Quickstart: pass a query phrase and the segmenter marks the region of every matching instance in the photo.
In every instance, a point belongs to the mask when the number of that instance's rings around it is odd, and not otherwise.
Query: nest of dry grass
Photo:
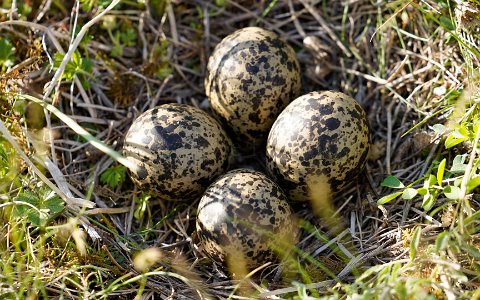
[[[336,280],[351,282],[355,274],[369,267],[408,257],[411,228],[433,226],[425,232],[435,232],[443,222],[448,223],[450,208],[446,207],[437,219],[428,218],[417,202],[395,201],[384,207],[375,202],[389,191],[380,185],[386,176],[393,175],[405,182],[412,182],[426,174],[439,148],[439,138],[426,131],[429,125],[446,122],[447,113],[441,104],[449,94],[465,85],[466,71],[458,44],[450,42],[449,32],[434,22],[425,20],[421,9],[442,9],[437,3],[400,1],[390,3],[366,0],[334,1],[230,1],[223,7],[208,1],[173,1],[165,5],[130,6],[126,3],[110,12],[118,26],[133,29],[137,36],[136,43],[124,47],[120,56],[112,57],[113,45],[103,21],[88,31],[94,38],[81,45],[83,55],[94,61],[87,87],[76,79],[58,85],[51,96],[54,105],[108,145],[119,150],[125,133],[134,119],[148,108],[168,102],[186,103],[209,110],[203,84],[207,61],[215,45],[225,36],[239,28],[255,25],[275,31],[296,49],[302,70],[303,92],[331,89],[345,92],[358,100],[367,113],[371,125],[373,146],[366,169],[358,181],[334,200],[336,227],[330,227],[306,204],[296,205],[295,211],[304,224],[299,249],[306,254],[298,258],[313,284],[321,293],[334,286]],[[223,267],[204,257],[195,246],[195,218],[197,201],[190,203],[164,202],[150,197],[143,219],[134,217],[142,196],[129,179],[114,189],[101,183],[100,176],[105,170],[117,164],[114,160],[84,140],[50,113],[36,112],[32,106],[27,122],[39,114],[44,121],[30,127],[30,132],[41,133],[48,143],[42,150],[61,172],[52,176],[66,180],[66,187],[76,197],[93,201],[98,209],[91,212],[82,220],[89,233],[87,241],[92,249],[102,249],[110,261],[104,262],[116,277],[129,272],[139,274],[133,267],[133,254],[141,249],[156,247],[161,251],[160,265],[165,272],[171,272],[189,279],[188,283],[165,273],[154,274],[147,279],[144,294],[162,298],[189,299],[211,295],[219,299],[227,299],[238,286]],[[81,9],[78,17],[74,12],[77,4],[64,4],[67,14],[61,16],[50,12],[51,1],[37,1],[46,5],[27,16],[25,20],[2,27],[15,44],[17,53],[25,62],[2,77],[3,87],[42,98],[43,88],[52,79],[47,54],[67,49],[75,21],[85,24],[94,14]],[[296,290],[290,282],[303,279],[299,272],[289,273],[284,264],[272,263],[255,271],[247,289],[255,290],[263,297],[285,297]],[[262,169],[262,150],[243,157],[238,163]],[[121,298],[132,298],[138,290],[123,288],[109,295]],[[467,8],[458,17],[464,22],[478,22]],[[98,257],[82,258],[85,264],[96,264]],[[320,264],[330,270],[333,277],[321,269]],[[478,60],[472,59],[471,65],[478,68]],[[42,152],[35,147],[26,151]],[[466,25],[466,35],[472,27]]]

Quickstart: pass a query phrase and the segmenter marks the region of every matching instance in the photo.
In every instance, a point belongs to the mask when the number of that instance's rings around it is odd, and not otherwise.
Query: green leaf
[[[387,203],[391,201],[401,195],[404,192],[398,192],[396,193],[390,194],[385,196],[381,198],[377,201],[377,204],[382,205]]]
[[[148,210],[149,205],[149,201],[151,196],[147,194],[143,194],[138,198],[134,201],[138,203],[134,212],[134,217],[138,220],[143,219],[144,216],[146,211]]]
[[[80,0],[81,6],[81,8],[87,12],[90,12],[92,9],[94,5],[95,0]]]
[[[391,273],[390,275],[390,268],[386,268],[382,269],[379,273],[378,271],[377,276],[379,278],[384,278],[382,277],[386,276],[390,277]]]
[[[453,186],[457,186],[457,187],[461,186],[462,180],[463,182],[463,177],[459,177],[455,178],[455,179],[453,183]]]
[[[453,147],[467,140],[467,138],[455,138],[451,135],[449,135],[445,141],[445,148],[448,149]]]
[[[393,188],[403,188],[405,187],[403,183],[398,179],[394,176],[389,176],[385,178],[381,184],[383,186]]]
[[[446,161],[445,157],[440,163],[438,167],[437,174],[437,181],[439,186],[442,186],[443,177],[445,169]]]
[[[14,65],[15,58],[14,54],[15,48],[8,39],[0,37],[0,71],[4,71],[9,67]]]
[[[442,251],[446,249],[447,248],[450,241],[450,236],[448,232],[446,231],[444,231],[439,234],[438,235],[436,239],[435,246],[437,251]]]
[[[414,232],[412,238],[410,245],[410,251],[409,253],[410,259],[414,259],[416,255],[420,242],[421,238],[421,227],[417,227]]]
[[[35,206],[37,206],[39,201],[38,198],[38,196],[31,192],[27,191],[21,193],[16,197],[16,201],[19,201],[26,202]]]
[[[412,188],[408,188],[403,191],[402,196],[403,199],[408,200],[413,199],[418,193],[417,189]]]
[[[91,77],[90,73],[91,73],[93,67],[93,63],[90,59],[86,59],[82,58],[80,52],[76,50],[72,55],[72,60],[68,61],[66,66],[64,70],[63,77],[67,80],[71,80],[79,73],[86,75]],[[57,70],[61,64],[65,56],[65,55],[58,52],[54,54],[53,65],[53,70]]]
[[[461,164],[465,163],[466,157],[466,155],[456,155],[453,160],[453,164]]]
[[[400,264],[396,264],[392,266],[392,269],[390,273],[392,281],[393,282],[397,281],[397,279],[398,277],[403,275],[403,273],[401,269],[401,265]]]
[[[82,62],[82,59],[80,53],[78,51],[74,51],[74,53],[72,55],[72,59],[73,63],[77,66],[81,66]]]
[[[41,226],[45,226],[48,220],[54,216],[54,214],[60,213],[64,208],[64,203],[62,199],[51,190],[48,188],[42,188],[38,191],[38,195],[28,191],[20,193],[15,199],[16,202],[23,202],[30,204],[32,206],[20,203],[16,206],[14,212],[15,216],[21,219],[25,219],[33,225],[38,227]]]
[[[429,193],[424,196],[422,204],[422,208],[426,211],[429,211],[433,206],[435,198],[432,194]]]
[[[395,282],[394,290],[397,294],[398,295],[398,299],[408,299],[408,294],[409,292],[405,284],[400,280],[393,280],[390,282]]]
[[[112,189],[116,187],[120,184],[124,182],[126,175],[126,167],[122,165],[118,165],[116,166],[112,166],[108,168],[101,174],[100,179],[100,180],[102,184],[106,184]]]
[[[457,174],[461,174],[465,173],[466,167],[468,165],[464,164],[455,164],[451,166],[450,172]]]
[[[84,79],[82,79],[81,82],[82,86],[86,89],[89,89],[91,87],[90,82]]]
[[[42,222],[41,223],[42,218],[40,217],[38,212],[32,211],[34,210],[28,209],[24,214],[25,217],[26,215],[26,219],[33,225],[37,227],[40,227]]]
[[[98,0],[97,6],[98,4],[99,8],[103,8],[102,9],[107,7],[112,1],[113,0]],[[120,4],[118,4],[117,8],[120,8],[121,6],[121,1]]]
[[[445,143],[445,148],[447,149],[455,146],[459,144],[468,139],[468,130],[463,127],[459,127],[461,128],[457,128],[446,138]]]
[[[63,74],[63,78],[67,80],[72,80],[74,76],[76,71],[76,67],[72,61],[69,61],[65,67]],[[56,70],[59,68],[65,56],[65,55],[58,52],[57,51],[54,55],[53,64],[53,69]]]
[[[459,187],[455,186],[446,186],[443,191],[444,191],[445,196],[449,199],[454,200],[460,199],[461,190]]]
[[[8,160],[8,155],[6,150],[3,146],[5,145],[0,145],[1,146],[0,149],[0,163],[4,164],[8,164],[9,158]]]
[[[425,181],[424,182],[424,186],[425,188],[429,188],[433,186],[434,186],[437,181],[436,177],[434,176],[436,175],[429,174],[428,179],[427,177]]]
[[[432,126],[433,131],[438,134],[441,135],[447,131],[447,127],[441,124],[436,124]]]
[[[479,121],[478,119],[474,121],[473,126],[473,132],[475,136],[477,133],[480,129],[480,119]],[[480,98],[477,97],[477,99],[476,103],[478,103],[478,102],[480,99]]]
[[[171,67],[167,64],[165,64],[159,68],[155,73],[156,77],[160,80],[164,80],[166,78],[170,75],[171,75],[173,71]]]
[[[20,4],[18,8],[19,11],[22,16],[27,16],[31,13],[32,9],[32,5],[31,7],[28,3],[18,3]],[[21,1],[24,2],[29,2],[27,1]]]
[[[453,160],[451,170],[450,168],[450,172],[455,173],[464,173],[466,168],[465,159],[466,161],[466,155],[457,155]]]
[[[423,188],[418,188],[417,191],[420,195],[424,196],[428,194],[429,194],[429,190],[427,188],[421,187]]]
[[[480,260],[480,251],[475,247],[468,244],[463,244],[462,246],[462,250],[463,249],[476,259],[476,260]]]
[[[43,202],[41,206],[47,208],[50,212],[54,214],[59,213],[64,210],[64,201],[53,191],[49,189],[45,189],[42,193]]]
[[[466,218],[465,217],[464,224],[467,225],[472,222],[474,222],[480,220],[480,211],[475,212],[473,215],[472,215]]]
[[[224,8],[229,4],[230,0],[215,0],[215,4],[220,7],[223,8]]]
[[[134,46],[136,43],[137,36],[136,32],[133,28],[129,27],[128,28],[121,32],[120,39],[121,42],[126,46]]]
[[[467,139],[468,137],[468,130],[464,127],[458,127],[460,128],[456,128],[451,134],[454,138],[459,139]]]
[[[155,17],[153,18],[159,18],[164,15],[168,2],[164,0],[151,0],[149,1],[148,1],[152,15]],[[197,4],[197,11],[203,12],[203,11]],[[203,15],[199,13],[199,19],[200,21],[203,17]]]
[[[19,170],[18,169],[17,161],[18,157],[15,152],[13,148],[6,142],[2,140],[0,135],[0,194],[1,192],[1,187],[4,186],[9,185],[13,183],[12,180],[16,182],[21,179],[18,175]],[[0,97],[1,100],[1,94]]]
[[[81,65],[81,69],[85,72],[87,73],[91,73],[94,64],[92,60],[90,59],[85,59],[87,58],[83,59],[82,60]]]
[[[123,45],[119,44],[114,44],[110,53],[111,56],[114,57],[121,57],[123,54],[124,49]]]
[[[480,184],[480,176],[477,176],[470,179],[467,184],[467,191],[469,192],[473,190],[479,186]]]
[[[451,19],[444,16],[440,16],[440,20],[439,18],[440,24],[441,26],[449,31],[451,31],[455,30],[455,26]]]

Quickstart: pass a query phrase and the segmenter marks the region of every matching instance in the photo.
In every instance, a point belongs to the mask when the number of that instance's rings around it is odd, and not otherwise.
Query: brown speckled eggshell
[[[264,144],[270,128],[278,115],[288,104],[299,95],[301,89],[300,72],[299,64],[294,51],[287,43],[272,32],[258,27],[248,27],[236,31],[222,40],[216,47],[208,62],[207,73],[205,80],[206,94],[209,98],[212,110],[237,136],[237,140],[249,146],[254,145]]]
[[[214,179],[228,170],[229,165],[233,158],[233,147],[230,139],[217,121],[202,110],[191,106],[180,104],[165,104],[146,111],[135,120],[126,134],[123,153],[126,158],[139,166],[139,172],[131,172],[133,181],[140,187],[166,200],[189,200],[200,196]]]
[[[207,190],[201,200],[198,207],[196,226],[201,247],[206,254],[218,262],[227,263],[229,254],[234,261],[242,262],[242,253],[246,268],[253,268],[264,262],[274,259],[276,255],[269,243],[282,241],[289,245],[293,245],[297,237],[297,227],[286,197],[280,187],[263,173],[246,169],[237,169],[227,173],[215,181]],[[282,245],[282,249],[287,250],[286,246]]]
[[[273,125],[267,141],[267,168],[270,175],[275,178],[291,200],[301,201],[312,200],[312,193],[319,197],[318,193],[331,195],[341,191],[346,185],[354,180],[365,165],[370,146],[370,135],[368,123],[365,112],[356,100],[344,93],[332,91],[314,92],[301,96],[290,103],[287,107],[279,116]]]

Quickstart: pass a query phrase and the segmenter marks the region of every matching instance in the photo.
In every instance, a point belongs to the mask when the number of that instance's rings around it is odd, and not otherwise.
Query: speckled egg
[[[300,72],[299,64],[294,51],[288,44],[273,32],[257,27],[248,27],[236,31],[223,39],[216,47],[208,62],[207,73],[205,80],[206,94],[209,98],[211,107],[215,113],[235,134],[240,141],[247,145],[255,145],[264,144],[270,128],[278,115],[292,100],[298,97],[301,89]]]
[[[341,191],[346,185],[354,180],[365,165],[370,145],[370,135],[368,123],[365,112],[356,100],[340,92],[331,91],[312,92],[295,99],[279,116],[273,125],[267,141],[267,168],[269,173],[286,191],[289,199],[299,201],[321,199],[325,199],[324,195],[332,195]]]
[[[280,187],[263,173],[246,169],[237,169],[227,173],[218,179],[209,187],[200,201],[198,209],[196,226],[201,248],[209,256],[217,261],[229,265],[236,262],[242,263],[246,268],[253,268],[264,262],[272,260],[286,253],[277,253],[278,249],[286,250],[295,243],[298,230],[286,197]]]
[[[139,167],[137,171],[131,171],[133,181],[142,188],[166,200],[188,200],[200,196],[212,181],[218,176],[226,172],[233,157],[233,147],[230,139],[217,121],[202,110],[191,106],[180,104],[165,104],[146,111],[135,120],[126,134],[123,150],[124,156]]]

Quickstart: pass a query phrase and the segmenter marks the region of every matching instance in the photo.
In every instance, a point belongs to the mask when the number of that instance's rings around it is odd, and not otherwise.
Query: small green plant
[[[228,0],[215,0],[215,4],[220,7],[223,8],[227,7],[227,5],[228,5],[230,1]]]
[[[11,170],[12,166],[12,158],[14,154],[14,150],[10,147],[9,148],[8,143],[0,139],[0,178],[4,178]]]
[[[5,38],[0,37],[0,73],[4,73],[8,68],[14,65],[15,60],[14,51],[15,53],[15,48],[9,40]]]
[[[29,14],[33,11],[33,9],[31,1],[25,0],[20,0],[16,1],[16,11],[18,15],[17,15],[19,19],[25,20]],[[12,6],[12,0],[4,0],[0,2],[0,8],[6,9],[10,9]]]
[[[436,185],[437,182],[441,182],[443,178],[438,178],[434,175],[430,174],[424,178],[424,182],[422,186],[417,188],[412,187],[413,184],[406,186],[397,178],[393,176],[389,176],[385,178],[381,185],[385,187],[396,189],[401,189],[401,191],[386,195],[378,200],[377,203],[381,205],[385,204],[391,201],[400,196],[405,200],[410,200],[414,199],[417,195],[423,197],[422,207],[427,211],[431,209],[434,203],[435,198],[441,188],[440,183]],[[446,187],[444,190],[445,194],[448,194],[449,189]]]
[[[434,161],[431,168],[431,172],[427,174],[419,180],[407,186],[394,176],[389,176],[385,178],[381,185],[390,188],[400,190],[397,192],[389,194],[379,199],[377,204],[385,204],[399,197],[405,200],[413,200],[417,195],[423,197],[422,208],[428,211],[433,207],[436,198],[441,194],[450,200],[460,200],[468,193],[480,185],[480,176],[474,174],[466,174],[469,178],[464,178],[468,165],[467,158],[469,157],[468,153],[463,153],[455,156],[451,163],[450,169],[446,169],[447,161],[445,158],[440,161]],[[478,141],[478,136],[480,132],[480,121],[469,122],[467,121],[454,126],[453,128],[446,136],[444,144],[445,149],[449,149],[463,143],[467,143],[466,147],[473,145]],[[448,131],[446,126],[439,124],[435,124],[432,129],[438,134],[443,134]],[[471,162],[473,167],[477,168],[480,163],[480,159],[476,158]],[[423,180],[423,185],[419,187],[415,187],[417,183]],[[465,191],[462,192],[462,183],[466,186]]]
[[[92,11],[94,7],[104,8],[108,6],[111,2],[111,0],[80,0],[81,8],[84,10],[88,12]]]
[[[103,184],[107,185],[111,188],[113,189],[122,184],[124,181],[126,177],[126,167],[122,165],[118,165],[116,166],[112,166],[108,168],[101,174],[100,178],[100,182]]]
[[[110,54],[113,57],[119,57],[123,56],[125,46],[126,47],[130,47],[135,45],[137,41],[137,34],[131,25],[131,24],[122,20],[118,21],[115,16],[110,15],[110,16],[105,17],[102,24],[102,28],[106,29],[113,44]]]
[[[149,209],[149,201],[151,197],[150,195],[146,194],[142,194],[140,197],[135,199],[135,201],[137,204],[134,214],[134,217],[138,220],[143,219],[145,215],[147,212],[149,216],[149,220],[151,215]]]
[[[168,55],[168,48],[169,44],[167,40],[163,40],[159,43],[155,43],[150,54],[149,59],[149,63],[155,76],[160,80],[163,80],[170,75],[173,71],[170,65]]]
[[[168,0],[150,0],[149,3],[151,11],[154,17],[158,18],[163,15],[164,15],[166,8],[168,4]]]
[[[87,78],[91,79],[94,78],[91,73],[93,66],[93,61],[87,58],[83,58],[78,50],[72,54],[72,60],[68,62],[66,66],[63,74],[63,78],[69,81],[73,80],[74,76],[78,75],[84,87],[88,87],[89,85]],[[54,54],[54,62],[53,69],[56,70],[60,65],[65,55],[58,52]]]
[[[91,12],[98,9],[104,9],[109,6],[112,2],[112,0],[80,0],[80,6],[83,10],[87,12]],[[144,4],[145,4],[145,0],[122,0],[115,8],[120,10],[123,9],[128,6],[132,8],[136,8],[139,9],[143,8]],[[154,0],[149,2],[158,2]],[[165,1],[167,0],[163,0],[161,1]]]
[[[38,227],[42,227],[46,226],[49,220],[50,220],[64,210],[64,201],[49,188],[41,188],[36,191],[24,191],[18,194],[14,199],[15,206],[14,215],[18,218],[29,222]]]
[[[115,31],[115,32],[114,36],[111,36],[112,40],[114,44],[111,54],[114,57],[118,57],[123,55],[124,47],[129,46],[134,46],[136,43],[137,35],[133,28],[129,27],[128,27],[121,31]]]
[[[18,186],[20,185],[18,177],[18,158],[15,153],[14,149],[11,147],[9,143],[5,141],[0,137],[0,191],[2,192],[8,188],[6,187]]]

